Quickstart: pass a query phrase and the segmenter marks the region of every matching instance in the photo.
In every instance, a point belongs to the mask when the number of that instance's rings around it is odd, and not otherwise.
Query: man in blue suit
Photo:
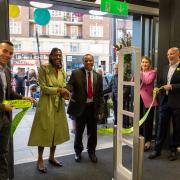
[[[172,141],[170,147],[171,151],[169,156],[168,157],[169,161],[173,161],[177,159],[177,149],[180,145],[180,92],[180,57],[179,59],[180,54],[179,49],[175,47],[168,49],[167,56],[169,61],[169,65],[165,66],[164,69],[162,76],[160,80],[160,86],[163,86],[164,88],[162,92],[160,92],[160,99],[159,116],[159,120],[157,124],[157,131],[154,151],[149,155],[149,159],[153,159],[161,155],[161,151],[162,149],[163,143],[165,140],[170,123],[170,119],[172,119],[173,129],[173,136]]]

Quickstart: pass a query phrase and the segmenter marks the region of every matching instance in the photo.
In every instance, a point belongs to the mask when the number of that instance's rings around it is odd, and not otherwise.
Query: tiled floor
[[[27,144],[32,123],[35,111],[36,110],[31,108],[23,118],[21,122],[16,130],[14,134],[14,164],[18,164],[26,162],[36,161],[37,159],[37,147],[31,147],[27,146]],[[58,145],[56,151],[56,156],[61,156],[74,153],[73,146],[74,138],[74,134],[73,135],[70,131],[70,140],[62,145]],[[107,148],[113,146],[113,139],[112,135],[98,135],[98,142],[97,149]],[[47,159],[49,154],[49,148],[45,148],[44,154],[44,158]],[[112,117],[113,119],[112,115],[108,120],[108,125],[112,126]],[[68,119],[69,128],[71,131],[72,125],[72,123],[70,119]],[[86,143],[86,136],[84,133],[84,146]],[[15,109],[13,112],[13,115],[17,113],[19,111]]]

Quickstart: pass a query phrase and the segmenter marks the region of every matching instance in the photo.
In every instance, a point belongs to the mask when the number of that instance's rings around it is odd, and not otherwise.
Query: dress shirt
[[[6,97],[6,93],[7,83],[5,74],[4,70],[5,71],[6,66],[4,67],[0,65],[0,76],[2,80],[3,86],[3,91],[4,97],[3,97],[5,101]]]
[[[170,84],[171,80],[172,77],[175,71],[179,64],[179,62],[175,63],[177,64],[169,65],[169,68],[167,78],[167,84]],[[168,91],[166,91],[166,94],[168,94]]]
[[[167,84],[170,84],[172,76],[179,64],[179,61],[178,63],[171,65],[169,65],[169,69],[167,79]]]
[[[86,84],[88,90],[88,72],[92,73],[91,74],[91,78],[92,86],[92,93],[93,91],[93,71],[87,71],[86,69],[86,76],[87,86]],[[87,98],[87,103],[92,102],[93,102],[93,98],[91,99]]]

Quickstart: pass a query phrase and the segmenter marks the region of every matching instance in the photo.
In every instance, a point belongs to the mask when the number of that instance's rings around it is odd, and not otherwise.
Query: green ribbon
[[[11,127],[11,135],[12,137],[17,127],[28,110],[31,106],[32,105],[31,101],[27,100],[6,100],[2,102],[4,103],[2,104],[8,104],[13,106],[13,108],[18,108],[22,109],[22,111],[16,114],[12,122]]]
[[[139,120],[139,127],[145,122],[154,103],[156,97],[160,90],[164,89],[164,87],[162,86],[159,88],[154,88],[153,93],[153,98],[152,102],[150,106],[143,117]],[[112,134],[113,132],[113,128],[99,128],[98,131],[99,134]],[[133,132],[133,127],[129,127],[131,128],[122,128],[122,134],[129,134]]]

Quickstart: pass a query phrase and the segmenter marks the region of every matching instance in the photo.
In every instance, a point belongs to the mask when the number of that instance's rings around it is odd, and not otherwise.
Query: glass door
[[[146,55],[150,57],[152,61],[153,66],[156,68],[157,67],[157,63],[158,45],[158,41],[159,23],[159,19],[158,17],[154,17],[142,16],[142,55]]]

